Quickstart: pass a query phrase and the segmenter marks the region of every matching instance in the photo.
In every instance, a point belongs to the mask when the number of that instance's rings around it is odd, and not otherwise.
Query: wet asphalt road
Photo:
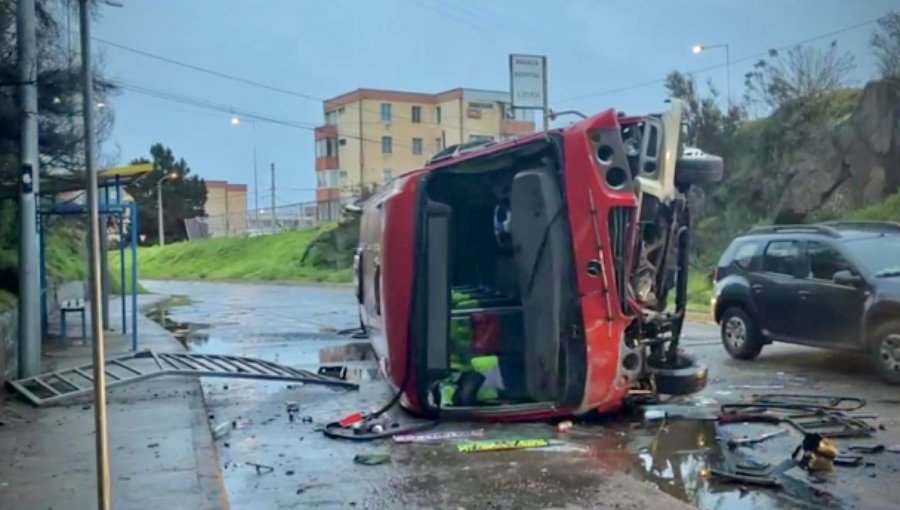
[[[887,452],[866,457],[863,467],[844,468],[813,483],[799,469],[789,472],[791,483],[781,492],[714,483],[702,477],[702,470],[723,457],[715,436],[753,436],[775,429],[766,425],[716,427],[711,423],[693,421],[641,426],[620,418],[578,424],[570,434],[558,435],[552,424],[497,425],[484,427],[487,438],[547,438],[555,443],[550,449],[493,453],[459,454],[450,443],[431,445],[396,445],[389,441],[359,444],[328,440],[315,427],[359,410],[375,409],[391,397],[364,342],[338,335],[336,331],[357,325],[357,312],[350,288],[172,282],[145,282],[150,291],[188,296],[192,303],[155,314],[179,325],[187,349],[199,352],[248,355],[312,370],[324,363],[348,365],[350,377],[362,382],[359,392],[261,382],[206,380],[202,383],[211,424],[229,432],[217,441],[225,485],[233,509],[332,507],[337,508],[637,508],[679,507],[679,500],[705,509],[824,508],[892,508],[900,497],[900,488],[887,481],[899,479],[900,455]],[[877,381],[862,357],[783,345],[768,346],[756,362],[744,363],[729,359],[720,344],[715,326],[692,324],[686,328],[685,346],[711,367],[711,384],[693,403],[703,406],[762,392],[835,394],[866,397],[870,404],[861,412],[878,415],[874,423],[885,428],[876,437],[856,443],[900,444],[900,392]],[[802,438],[794,431],[742,452],[755,461],[777,464],[786,458]],[[358,453],[390,453],[390,464],[362,467],[351,460]],[[298,418],[309,416],[314,423],[288,419],[286,403],[295,401],[300,407]],[[437,430],[481,428],[471,424],[442,424]],[[273,467],[272,473],[258,473],[253,464]]]

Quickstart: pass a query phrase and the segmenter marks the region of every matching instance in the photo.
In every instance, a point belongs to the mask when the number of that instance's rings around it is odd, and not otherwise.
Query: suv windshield
[[[893,236],[889,237],[876,237],[851,241],[846,243],[846,247],[865,268],[877,277],[895,277],[900,276],[900,236]]]

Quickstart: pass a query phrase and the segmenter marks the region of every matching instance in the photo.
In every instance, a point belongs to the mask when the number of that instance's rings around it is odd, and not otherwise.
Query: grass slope
[[[254,237],[212,239],[174,244],[163,247],[146,247],[139,250],[139,277],[147,279],[176,279],[232,281],[289,281],[347,283],[353,278],[351,269],[329,270],[320,269],[301,264],[301,258],[306,248],[319,232],[315,231],[301,231]],[[118,267],[118,259],[110,265]]]

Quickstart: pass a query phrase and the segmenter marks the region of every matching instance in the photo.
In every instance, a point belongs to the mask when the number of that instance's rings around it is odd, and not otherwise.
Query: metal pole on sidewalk
[[[251,121],[253,131],[252,135],[253,149],[253,156],[254,200],[254,208],[255,228],[259,229],[259,199],[258,176],[257,151],[256,128],[256,121]]]
[[[90,0],[80,0],[80,27],[83,106],[85,149],[86,194],[88,209],[88,224],[90,244],[89,258],[90,288],[90,320],[92,333],[94,398],[98,509],[107,510],[111,509],[111,499],[107,415],[104,331],[101,310],[102,289],[100,255],[100,235],[98,191],[98,177],[95,170],[95,144],[93,86],[91,63],[90,34],[90,26],[91,4]]]
[[[21,127],[20,156],[20,228],[18,253],[19,269],[18,352],[18,374],[21,378],[39,375],[41,351],[40,305],[40,269],[39,244],[37,232],[37,200],[40,179],[38,153],[37,80],[35,0],[19,0],[17,8],[17,34]]]

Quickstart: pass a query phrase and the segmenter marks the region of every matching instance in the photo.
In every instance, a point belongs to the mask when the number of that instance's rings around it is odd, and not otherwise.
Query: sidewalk
[[[193,378],[163,378],[109,390],[109,414],[112,501],[115,509],[179,508],[192,509],[228,509],[228,503],[221,481],[216,454],[198,380]],[[0,406],[0,506],[5,510],[31,509],[82,510],[96,507],[94,411],[88,400],[65,406],[37,409],[23,402],[7,390],[2,390]],[[64,348],[52,341],[45,344],[43,372],[91,361],[90,345],[74,345]],[[140,349],[175,351],[182,349],[168,332],[144,316],[139,316]],[[108,357],[129,353],[131,336],[111,334],[106,339]],[[160,296],[140,296],[138,307],[144,308],[160,300]],[[118,324],[118,304],[111,305],[111,324]]]

